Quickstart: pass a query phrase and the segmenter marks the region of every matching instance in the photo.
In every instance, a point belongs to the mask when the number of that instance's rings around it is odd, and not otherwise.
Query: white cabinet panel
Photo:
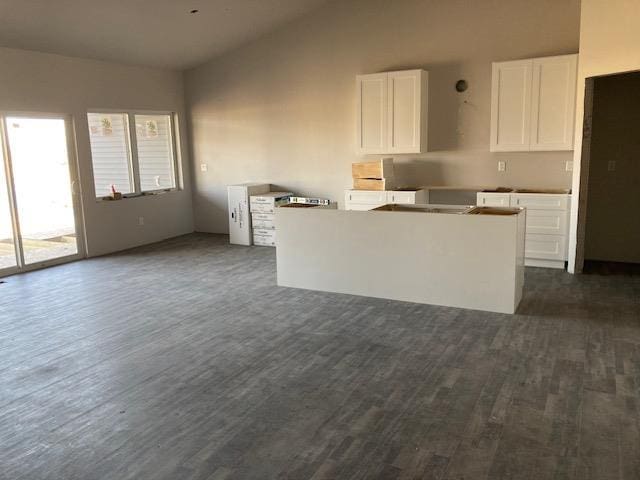
[[[568,210],[569,206],[569,196],[561,194],[525,194],[516,193],[511,195],[511,202],[510,206],[517,207],[523,207],[533,209],[562,210]]]
[[[577,55],[568,55],[533,60],[531,142],[531,150],[573,150],[576,87]]]
[[[421,70],[409,70],[356,76],[357,94],[357,146],[359,154],[414,153],[426,152],[428,105],[428,72]]]
[[[530,136],[531,102],[532,64],[531,60],[494,63],[492,69],[491,139],[490,146],[490,151],[529,151]]]
[[[387,191],[387,203],[408,204],[420,204],[427,203],[426,194],[425,190],[419,190],[415,191]]]
[[[557,260],[562,261],[566,259],[566,236],[562,235],[531,234],[527,233],[525,239],[525,258],[552,260]]]
[[[390,203],[416,204],[421,203],[427,203],[427,192],[424,190],[402,191],[386,191],[352,190],[345,190],[345,210],[368,210]]]
[[[502,207],[510,207],[510,194],[495,193],[485,192],[479,192],[477,195],[477,205],[481,206]]]
[[[575,107],[577,72],[577,55],[564,55],[560,56],[494,63],[492,67],[492,89],[490,150],[498,152],[514,151],[573,150],[573,135],[575,116]]]
[[[419,70],[391,72],[388,75],[389,128],[388,135],[389,153],[420,153],[422,149],[421,143],[427,138],[422,136],[422,123],[426,123],[426,112],[423,116],[422,107],[422,91],[426,92],[426,72]]]
[[[526,233],[537,234],[566,235],[567,230],[568,212],[555,210],[543,210],[527,209],[526,218]]]
[[[358,204],[375,205],[379,205],[387,203],[387,191],[374,191],[352,190],[348,190],[345,195],[345,201]]]
[[[387,153],[388,129],[387,119],[388,111],[388,77],[386,73],[357,76],[358,110],[357,118],[358,140],[358,150],[362,153]]]

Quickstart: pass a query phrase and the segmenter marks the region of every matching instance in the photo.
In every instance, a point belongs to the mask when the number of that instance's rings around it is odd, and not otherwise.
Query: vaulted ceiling
[[[0,0],[0,46],[26,49],[72,56],[175,69],[189,68],[256,38],[312,10],[327,0]]]

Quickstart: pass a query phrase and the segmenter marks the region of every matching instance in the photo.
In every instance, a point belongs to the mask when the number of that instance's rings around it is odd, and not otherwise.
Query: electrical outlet
[[[202,163],[201,165],[200,163],[200,168],[201,172],[207,172],[208,170],[208,164],[204,163]]]
[[[506,162],[504,161],[498,161],[498,171],[501,172],[505,172],[506,170]]]
[[[570,172],[574,171],[573,170],[573,161],[566,161],[565,164],[565,171]]]
[[[612,160],[609,160],[607,166],[607,170],[610,172],[612,172],[616,170],[616,161]]]
[[[139,216],[138,219],[138,224],[139,226],[143,226],[144,224],[144,218],[143,216]]]

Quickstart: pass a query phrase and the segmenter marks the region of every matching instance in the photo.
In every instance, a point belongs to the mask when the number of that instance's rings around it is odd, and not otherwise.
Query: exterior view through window
[[[134,188],[131,167],[131,157],[129,145],[128,120],[127,114],[121,113],[108,114],[88,113],[88,119],[96,196],[102,197],[110,194],[112,184],[120,193],[127,194],[134,192]]]
[[[129,112],[117,113],[96,113],[88,113],[88,119],[91,147],[95,189],[97,198],[111,195],[112,188],[124,195],[172,189],[176,188],[176,155],[174,147],[175,136],[172,114],[141,114]]]
[[[151,191],[160,189],[175,188],[175,163],[174,159],[171,120],[170,115],[135,115],[137,150],[141,191]]]

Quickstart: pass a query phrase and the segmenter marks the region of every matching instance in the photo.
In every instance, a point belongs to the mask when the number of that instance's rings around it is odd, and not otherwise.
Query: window
[[[110,114],[88,113],[88,119],[93,166],[94,180],[96,195],[102,197],[110,194],[112,185],[121,193],[125,194],[134,193],[131,168],[128,127],[128,116],[123,113]]]
[[[112,186],[119,192],[125,195],[172,189],[176,188],[177,183],[176,166],[176,156],[174,146],[174,127],[172,114],[148,114],[126,112],[122,113],[88,113],[88,119],[96,196],[101,197],[110,195]]]
[[[175,176],[171,119],[169,115],[135,115],[137,150],[141,191],[150,191],[175,187]]]

